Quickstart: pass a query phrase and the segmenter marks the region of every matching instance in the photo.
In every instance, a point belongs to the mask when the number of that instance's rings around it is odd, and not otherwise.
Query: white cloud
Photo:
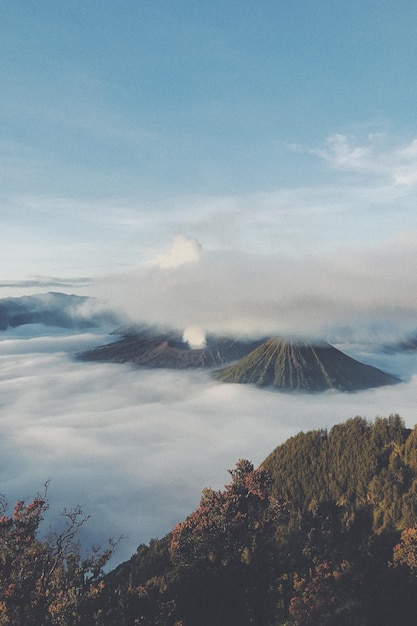
[[[97,294],[108,298],[135,320],[174,326],[182,332],[186,328],[196,326],[207,332],[241,334],[310,334],[322,336],[334,335],[337,329],[349,327],[354,335],[372,336],[377,341],[398,339],[417,331],[417,306],[414,296],[415,277],[417,273],[417,230],[404,235],[395,235],[377,246],[340,246],[334,251],[322,250],[292,258],[284,254],[255,255],[242,253],[207,253],[197,265],[183,264],[169,272],[156,266],[149,266],[124,275],[109,277],[104,281],[96,284]]]
[[[171,248],[169,252],[160,257],[157,262],[160,267],[164,269],[171,268],[176,268],[186,264],[199,262],[202,252],[202,247],[196,239],[183,234],[180,234],[175,237]]]
[[[379,169],[378,164],[372,159],[373,151],[371,146],[352,146],[347,136],[342,134],[335,134],[330,136],[326,140],[326,148],[312,150],[312,153],[324,159],[334,167],[341,169],[363,171],[369,171],[378,173]]]
[[[323,158],[334,168],[347,171],[382,176],[396,184],[407,187],[417,184],[417,139],[413,139],[405,145],[387,145],[388,139],[382,134],[369,134],[366,143],[357,143],[355,139],[343,134],[335,134],[327,137],[324,148],[311,150],[311,153]]]
[[[4,280],[0,282],[0,289],[8,289],[10,290],[15,289],[19,290],[24,289],[36,289],[38,288],[43,290],[52,288],[55,289],[62,289],[75,288],[87,285],[91,283],[92,279],[88,277],[73,277],[63,278],[48,276],[41,276],[37,275],[24,280],[17,281],[9,280]]]

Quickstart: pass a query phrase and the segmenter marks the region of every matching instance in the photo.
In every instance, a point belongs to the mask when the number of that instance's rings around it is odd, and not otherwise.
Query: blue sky
[[[224,303],[237,280],[241,288],[222,323],[227,326],[243,304],[256,318],[270,300],[270,319],[286,317],[270,294],[274,283],[285,299],[286,311],[297,309],[307,286],[314,284],[317,319],[332,300],[341,318],[352,306],[375,316],[398,323],[387,311],[387,292],[392,288],[403,319],[415,313],[409,297],[415,274],[417,155],[416,11],[414,2],[373,1],[343,2],[316,1],[220,2],[109,0],[61,2],[40,0],[34,3],[3,2],[0,7],[1,50],[0,211],[2,234],[0,296],[27,294],[29,282],[43,290],[64,280],[65,290],[85,292],[93,281],[92,293],[116,298],[138,317],[152,317],[152,306],[163,308],[189,279],[162,262],[176,249],[175,267],[193,265],[193,283],[207,285],[211,295],[209,317],[198,312],[192,290],[183,295],[178,324],[194,321],[208,327],[221,324],[214,300]],[[370,277],[371,298],[366,283],[358,289],[358,278],[365,267]],[[153,293],[154,284],[164,285],[166,300]],[[342,303],[334,286],[344,284]],[[138,306],[145,293],[149,307]],[[115,288],[126,284],[125,296]]]
[[[28,169],[24,187],[32,192],[87,197],[139,197],[157,192],[225,194],[273,190],[278,186],[308,183],[324,175],[319,165],[289,153],[287,146],[295,143],[311,149],[336,132],[390,130],[405,135],[415,131],[414,104],[417,94],[414,72],[416,14],[412,2],[229,2],[87,1],[64,3],[39,1],[35,4],[5,2],[0,9],[2,27],[2,84],[3,154],[13,161],[22,159]]]

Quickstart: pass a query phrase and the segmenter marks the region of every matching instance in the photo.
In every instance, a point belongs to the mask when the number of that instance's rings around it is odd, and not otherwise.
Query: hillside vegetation
[[[4,513],[0,521],[0,625],[27,626],[135,626],[139,625],[184,626],[323,626],[327,625],[406,626],[417,623],[417,428],[408,430],[398,415],[375,419],[372,423],[358,416],[330,429],[300,433],[275,449],[257,470],[250,461],[240,460],[230,472],[231,480],[222,490],[204,489],[199,507],[165,537],[140,546],[130,560],[103,577],[101,569],[109,553],[82,562],[71,535],[62,551],[62,534],[41,542],[37,533],[45,500],[35,500],[35,506],[19,503],[11,517]]]
[[[353,520],[357,511],[367,506],[372,512],[374,532],[405,528],[417,522],[417,431],[405,428],[402,420],[397,414],[387,418],[377,418],[371,423],[359,416],[329,430],[316,430],[296,435],[274,450],[262,464],[271,472],[273,481],[272,495],[286,499],[293,513],[311,509],[316,502],[332,501],[344,508],[348,520]]]

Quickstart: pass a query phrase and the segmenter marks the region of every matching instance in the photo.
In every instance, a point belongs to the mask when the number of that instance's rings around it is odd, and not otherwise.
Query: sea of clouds
[[[312,395],[282,393],[248,386],[223,384],[213,380],[207,372],[193,371],[154,370],[117,364],[79,362],[74,357],[79,351],[116,339],[107,335],[61,331],[28,325],[0,334],[0,443],[1,491],[12,504],[17,498],[31,498],[49,480],[50,510],[46,522],[56,526],[61,523],[60,511],[79,505],[91,518],[81,534],[83,545],[106,544],[107,538],[124,535],[112,564],[128,559],[140,543],[162,536],[197,507],[204,486],[220,488],[230,480],[227,472],[240,457],[248,458],[257,466],[275,447],[300,431],[328,427],[357,415],[370,419],[398,412],[410,428],[416,423],[417,356],[367,352],[360,354],[360,345],[353,355],[401,376],[406,381],[397,385],[350,394],[334,392]]]

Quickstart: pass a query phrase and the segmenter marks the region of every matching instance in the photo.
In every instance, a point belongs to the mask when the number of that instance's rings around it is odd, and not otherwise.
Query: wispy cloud
[[[10,280],[4,280],[0,281],[0,289],[13,289],[38,288],[42,289],[49,288],[58,288],[63,289],[70,288],[83,287],[92,283],[92,279],[88,277],[75,277],[63,278],[47,276],[34,276],[33,278],[29,278],[25,280],[16,281]]]
[[[380,133],[369,134],[366,142],[359,142],[353,138],[340,133],[329,136],[326,140],[324,147],[311,150],[311,153],[316,155],[325,160],[334,168],[347,171],[381,176],[389,179],[398,185],[411,186],[417,184],[417,139],[413,139],[407,143],[398,145],[388,145],[388,138]]]
[[[378,173],[385,173],[385,168],[375,160],[375,150],[372,144],[357,146],[352,145],[347,136],[342,134],[337,134],[327,137],[325,147],[321,149],[313,149],[312,153],[324,159],[333,167],[350,171],[354,171]]]

